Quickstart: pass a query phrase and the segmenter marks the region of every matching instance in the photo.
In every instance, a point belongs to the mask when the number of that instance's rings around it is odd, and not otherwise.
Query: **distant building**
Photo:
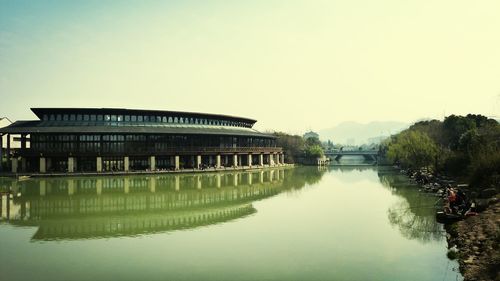
[[[315,138],[319,139],[319,134],[315,133],[317,132],[310,131],[308,132],[306,132],[303,136],[304,139]]]
[[[389,137],[387,136],[380,136],[376,137],[368,138],[367,143],[368,144],[379,144],[383,141]]]

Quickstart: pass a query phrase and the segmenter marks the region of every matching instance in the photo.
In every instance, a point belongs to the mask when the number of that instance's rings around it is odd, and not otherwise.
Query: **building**
[[[276,141],[274,136],[258,132],[252,128],[256,120],[232,116],[200,113],[152,110],[72,108],[32,108],[33,113],[40,119],[32,121],[19,121],[0,129],[0,135],[8,135],[6,153],[10,165],[9,170],[13,172],[43,173],[50,172],[94,172],[179,170],[186,169],[219,169],[230,167],[275,166],[283,163],[284,157],[281,147],[276,147]],[[10,139],[13,134],[20,140],[21,148],[14,153],[10,151]]]

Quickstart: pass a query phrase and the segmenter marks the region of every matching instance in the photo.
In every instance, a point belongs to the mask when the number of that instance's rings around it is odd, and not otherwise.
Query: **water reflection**
[[[436,222],[435,217],[436,205],[438,198],[425,193],[417,192],[418,186],[409,182],[407,177],[390,168],[379,168],[378,171],[379,180],[384,186],[390,189],[393,194],[398,196],[399,200],[388,208],[388,218],[390,223],[398,228],[401,234],[408,239],[415,239],[422,242],[439,241],[444,238],[442,225]]]
[[[0,179],[1,202],[0,215],[3,221],[15,226],[34,226],[39,228],[31,239],[41,240],[79,239],[124,236],[129,236],[193,228],[225,222],[247,216],[257,212],[251,202],[274,196],[280,193],[301,189],[307,184],[312,184],[319,181],[326,170],[303,170],[282,168],[258,171],[225,173],[134,176],[32,179],[21,181],[6,179]]]

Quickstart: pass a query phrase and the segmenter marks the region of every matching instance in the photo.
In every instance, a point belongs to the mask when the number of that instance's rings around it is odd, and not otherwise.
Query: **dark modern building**
[[[0,135],[9,135],[4,153],[0,142],[0,158],[6,153],[11,172],[76,172],[137,171],[146,170],[150,171],[192,169],[221,169],[232,167],[276,166],[285,163],[282,148],[276,146],[275,136],[261,133],[252,128],[256,120],[232,116],[200,113],[168,111],[120,109],[62,108],[32,108],[33,113],[40,119],[31,121],[19,121],[0,129]],[[21,143],[21,148],[12,153],[10,139],[11,134]]]

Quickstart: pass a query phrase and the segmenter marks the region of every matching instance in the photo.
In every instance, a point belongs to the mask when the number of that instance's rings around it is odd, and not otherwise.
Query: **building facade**
[[[195,169],[217,169],[242,167],[271,166],[283,164],[284,156],[281,148],[276,146],[275,136],[258,132],[252,128],[256,120],[233,116],[185,112],[123,109],[55,108],[32,108],[33,113],[40,119],[32,121],[19,121],[0,129],[0,135],[8,135],[8,142],[0,152],[0,156],[5,153],[10,164],[9,172],[37,172],[41,173],[54,172],[80,172],[149,171]],[[20,143],[20,148],[13,155],[10,141],[12,134]]]

